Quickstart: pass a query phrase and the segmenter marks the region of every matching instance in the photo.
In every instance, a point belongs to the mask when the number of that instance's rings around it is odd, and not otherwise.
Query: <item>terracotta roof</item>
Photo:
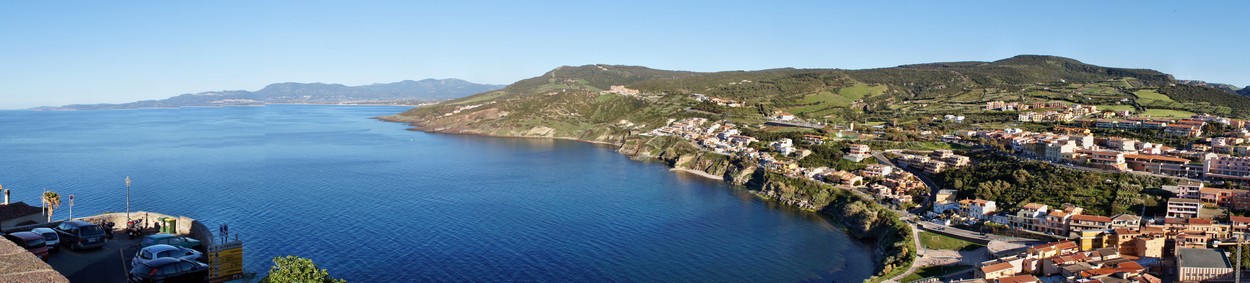
[[[1111,222],[1112,218],[1104,216],[1088,215],[1074,215],[1070,218],[1074,221],[1082,221],[1105,222]]]
[[[1146,268],[1137,263],[1132,261],[1127,261],[1129,262],[1124,262],[1117,265],[1117,268],[1122,269],[1142,269]]]
[[[1022,207],[1025,209],[1037,210],[1042,208],[1043,204],[1033,203],[1029,203],[1025,205]]]
[[[42,209],[38,207],[34,207],[22,202],[18,202],[7,205],[0,205],[0,221],[7,220],[30,215],[42,213]]]
[[[1032,250],[1059,250],[1076,249],[1077,245],[1071,241],[1063,241],[1061,242],[1055,242],[1038,245],[1030,248]]]
[[[1030,275],[1021,275],[1019,276],[1014,276],[1002,278],[998,279],[998,283],[1020,283],[1041,282],[1036,276]]]
[[[1193,225],[1210,225],[1214,222],[1213,221],[1209,219],[1197,218],[1189,218],[1188,220],[1188,224]]]
[[[984,265],[981,269],[983,273],[991,273],[1011,269],[1015,267],[1008,262],[999,263],[985,266]]]
[[[1250,217],[1238,216],[1230,216],[1230,218],[1231,222],[1238,223],[1250,223]]]

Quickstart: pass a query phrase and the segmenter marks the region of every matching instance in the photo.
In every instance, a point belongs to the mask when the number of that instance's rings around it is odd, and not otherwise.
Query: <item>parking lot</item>
[[[129,268],[129,263],[137,250],[138,238],[130,241],[122,231],[116,231],[114,239],[108,241],[104,247],[96,249],[72,251],[60,246],[60,250],[49,257],[48,262],[54,269],[64,275],[72,282],[116,282],[123,283],[127,282],[127,272]]]

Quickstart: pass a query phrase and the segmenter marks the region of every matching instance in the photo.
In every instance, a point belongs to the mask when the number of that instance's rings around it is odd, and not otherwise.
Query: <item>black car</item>
[[[103,228],[98,225],[78,220],[72,220],[63,222],[54,228],[60,237],[60,244],[72,250],[85,249],[101,247],[105,245],[105,232]]]
[[[170,258],[159,258],[135,265],[130,271],[129,282],[141,283],[152,282],[206,282],[208,274],[209,266],[201,262],[178,258]]]

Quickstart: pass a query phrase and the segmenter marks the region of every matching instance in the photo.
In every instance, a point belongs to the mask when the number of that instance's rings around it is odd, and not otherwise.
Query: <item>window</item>
[[[184,272],[188,271],[192,271],[196,269],[196,264],[189,262],[182,262],[180,263],[179,264],[179,269]]]
[[[169,265],[162,266],[160,269],[160,274],[165,275],[170,275],[177,274],[178,272],[178,264],[167,264]]]
[[[157,257],[171,257],[172,255],[172,251],[170,250],[165,250],[167,251],[162,251],[157,253]]]
[[[30,248],[35,248],[40,247],[45,245],[45,241],[41,238],[37,238],[39,239],[34,239],[26,242],[26,243],[25,247]]]
[[[151,252],[146,250],[142,250],[140,254],[140,258],[145,259],[151,259],[153,258]]]

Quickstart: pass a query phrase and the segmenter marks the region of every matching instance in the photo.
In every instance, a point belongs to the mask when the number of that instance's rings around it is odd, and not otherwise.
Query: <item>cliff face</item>
[[[810,180],[792,178],[774,173],[757,172],[748,184],[754,189],[758,189],[760,195],[785,204],[819,212],[841,222],[850,234],[861,239],[875,241],[881,264],[878,276],[867,280],[874,282],[886,278],[897,269],[906,269],[915,260],[915,248],[910,225],[903,223],[895,212],[875,203],[872,199],[868,199],[846,190]]]
[[[446,127],[435,127],[415,121],[405,121],[401,118],[383,116],[383,120],[412,123],[418,130],[433,132],[520,137],[560,138],[616,145],[618,152],[637,160],[659,160],[674,168],[699,171],[720,177],[723,181],[747,187],[762,197],[787,205],[821,213],[841,222],[852,236],[860,239],[873,241],[877,246],[878,258],[882,258],[878,276],[867,281],[876,282],[897,268],[906,268],[915,258],[910,226],[902,222],[894,212],[849,191],[814,181],[787,177],[783,175],[767,172],[759,167],[756,162],[732,156],[705,151],[678,137],[653,137],[636,135],[625,129],[601,128],[584,130],[570,134],[557,135],[551,128],[537,127],[528,131],[502,130],[494,132],[486,132],[464,128]]]
[[[857,195],[847,190],[810,180],[792,178],[760,169],[754,162],[739,158],[703,151],[686,141],[672,137],[631,137],[624,141],[618,151],[635,159],[655,158],[667,163],[670,167],[700,171],[721,177],[723,181],[746,186],[762,197],[805,210],[818,212],[840,221],[849,233],[856,238],[873,241],[877,246],[878,255],[882,263],[879,275],[889,274],[897,268],[907,268],[915,258],[915,249],[910,226],[901,221],[895,212],[877,204],[874,200]],[[881,280],[875,277],[869,281]]]

